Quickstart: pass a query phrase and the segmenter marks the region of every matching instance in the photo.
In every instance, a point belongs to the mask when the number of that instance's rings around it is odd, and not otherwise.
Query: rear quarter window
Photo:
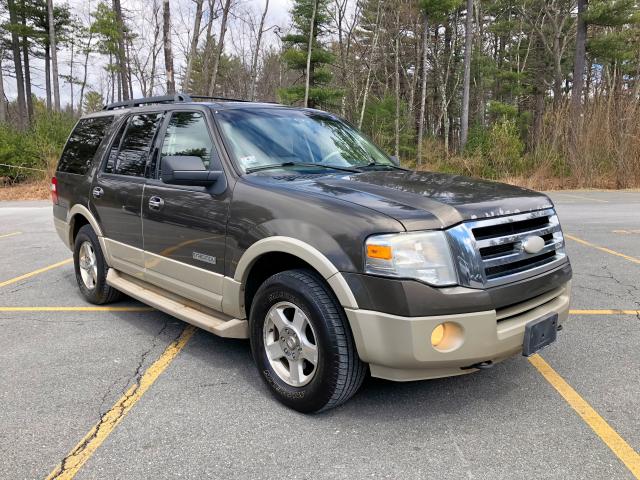
[[[61,172],[84,175],[89,169],[93,161],[95,154],[109,127],[113,121],[113,116],[106,116],[104,117],[99,117],[83,119],[79,121],[70,136],[63,151],[57,170]]]

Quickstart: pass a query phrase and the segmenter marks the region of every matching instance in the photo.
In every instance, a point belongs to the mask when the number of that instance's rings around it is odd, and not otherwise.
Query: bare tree
[[[395,143],[394,148],[394,155],[399,159],[400,151],[400,71],[400,38],[401,34],[400,17],[400,9],[397,9],[396,14],[396,26],[397,30],[395,33],[394,70],[395,109],[394,128]]]
[[[31,76],[29,40],[27,34],[26,9],[25,0],[21,1],[23,13],[21,17],[23,29],[22,43],[23,51],[24,74],[25,82],[25,97],[27,109],[27,119],[30,124],[33,119],[34,110],[33,108],[32,85]]]
[[[87,84],[88,68],[89,58],[92,51],[93,32],[91,28],[88,31],[87,43],[83,48],[84,57],[83,68],[83,77],[82,81],[79,96],[78,111],[81,115],[83,111],[84,92]]]
[[[195,0],[196,6],[196,10],[194,22],[194,27],[189,50],[187,57],[187,64],[185,74],[182,85],[182,90],[186,92],[189,90],[189,86],[193,65],[193,61],[197,53],[197,48],[199,39],[203,9],[203,4],[204,0]]]
[[[469,125],[469,108],[471,65],[472,51],[473,29],[473,0],[467,0],[466,12],[465,33],[464,71],[463,84],[463,90],[460,137],[460,151],[465,148],[467,142]]]
[[[60,110],[60,100],[59,79],[57,57],[57,49],[55,29],[55,24],[53,0],[47,0],[49,35],[49,44],[51,48],[51,72],[53,84],[54,111],[59,112]]]
[[[362,128],[369,92],[371,84],[371,79],[374,59],[376,54],[380,28],[381,20],[381,10],[382,0],[378,0],[376,10],[376,16],[371,50],[367,64],[367,73],[364,87],[362,104],[358,121],[358,128]]]
[[[425,123],[425,116],[427,96],[427,73],[428,51],[429,29],[428,16],[426,11],[423,11],[423,18],[422,39],[423,43],[422,48],[422,68],[421,89],[420,110],[418,126],[417,151],[417,165],[422,165],[422,147]]]
[[[20,49],[19,36],[15,29],[12,29],[11,34],[11,42],[14,66],[16,78],[18,113],[18,119],[17,124],[18,128],[24,128],[28,123],[27,111],[25,97],[25,88]],[[18,21],[17,18],[16,6],[14,0],[7,0],[10,20],[12,24],[16,25]]]
[[[2,62],[4,59],[4,50],[0,49],[0,123],[5,123],[7,120],[7,105],[6,98],[4,90],[4,82],[2,66]]]
[[[306,63],[305,80],[305,84],[304,107],[306,108],[308,105],[310,83],[311,73],[311,59],[313,47],[314,40],[315,26],[315,22],[318,4],[318,0],[313,0],[313,6],[312,15],[310,21],[310,25],[308,41],[307,56]]]
[[[578,0],[577,6],[578,10],[575,53],[573,76],[573,82],[571,104],[572,114],[574,126],[578,125],[581,114],[581,100],[584,83],[585,59],[587,31],[587,24],[585,20],[585,16],[588,4],[588,0]]]
[[[125,27],[120,0],[112,0],[112,5],[119,31],[119,34],[117,38],[117,51],[118,75],[118,80],[121,90],[122,99],[127,101],[130,97],[128,87],[127,62],[124,42],[125,40]]]
[[[174,94],[175,90],[174,67],[171,40],[171,20],[169,0],[163,0],[163,37],[164,53],[166,77],[167,94]]]
[[[216,51],[213,60],[212,71],[208,91],[208,95],[212,97],[215,92],[218,72],[220,59],[224,48],[224,43],[227,27],[227,23],[231,5],[231,0],[225,0],[222,13],[221,25]]]
[[[261,18],[260,23],[257,30],[257,36],[255,48],[252,56],[251,73],[250,94],[249,96],[251,101],[255,100],[255,96],[256,84],[258,72],[258,61],[260,53],[261,43],[264,32],[264,26],[269,7],[269,0],[266,0],[265,7],[262,14]]]

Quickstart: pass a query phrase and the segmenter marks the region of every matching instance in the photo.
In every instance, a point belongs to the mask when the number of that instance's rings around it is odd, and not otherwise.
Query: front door
[[[212,170],[222,170],[222,166],[212,139],[210,121],[203,110],[173,111],[165,123],[166,127],[161,135],[159,153],[153,164],[152,172],[145,188],[142,204],[146,275],[146,280],[172,292],[193,300],[217,310],[221,310],[226,228],[229,198],[228,190],[212,187],[179,186],[164,184],[161,179],[162,159],[167,156],[199,156],[206,168]],[[216,186],[223,186],[224,180]]]
[[[141,212],[142,195],[145,182],[145,173],[149,152],[162,118],[162,113],[146,113],[128,117],[122,124],[113,140],[104,163],[101,167],[91,187],[90,207],[102,228],[106,246],[111,258],[111,266],[131,275],[141,275],[144,263]]]

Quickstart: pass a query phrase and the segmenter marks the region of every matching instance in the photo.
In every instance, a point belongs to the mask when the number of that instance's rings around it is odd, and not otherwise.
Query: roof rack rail
[[[129,108],[148,104],[169,103],[183,103],[192,101],[191,97],[186,94],[174,94],[176,95],[157,96],[141,98],[115,102],[104,106],[103,110],[112,110],[120,108]]]
[[[182,103],[194,101],[194,99],[203,100],[231,101],[236,102],[250,102],[250,100],[215,96],[191,95],[181,93],[172,95],[147,97],[116,102],[104,106],[103,110],[112,110],[120,108],[130,108],[143,105],[165,103]]]
[[[214,96],[192,95],[191,96],[192,99],[211,100],[229,101],[238,102],[251,102],[250,100],[234,98],[226,97]]]

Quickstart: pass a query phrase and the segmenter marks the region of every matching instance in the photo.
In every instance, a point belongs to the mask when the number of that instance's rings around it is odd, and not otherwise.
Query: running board
[[[202,306],[197,305],[189,300],[125,274],[110,268],[107,275],[107,284],[128,295],[156,309],[164,312],[221,337],[247,339],[248,335],[248,322],[230,317]]]

